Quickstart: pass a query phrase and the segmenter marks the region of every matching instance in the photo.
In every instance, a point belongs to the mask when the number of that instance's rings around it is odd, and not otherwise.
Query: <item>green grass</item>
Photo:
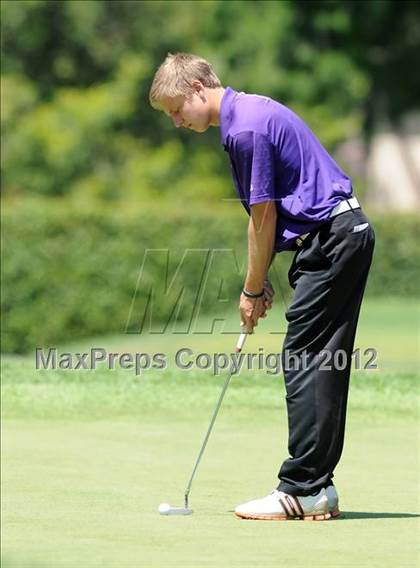
[[[341,520],[322,523],[239,521],[231,512],[237,503],[267,493],[274,486],[279,465],[287,455],[287,422],[282,377],[249,371],[233,378],[192,490],[191,504],[195,512],[191,517],[161,517],[156,512],[160,501],[182,506],[182,495],[224,378],[202,372],[182,373],[172,363],[172,353],[188,344],[194,351],[226,351],[226,344],[234,343],[234,336],[126,336],[101,338],[66,348],[82,350],[95,344],[109,349],[169,352],[167,371],[146,372],[139,378],[131,371],[34,371],[34,356],[3,358],[2,402],[3,418],[2,515],[3,567],[148,567],[270,567],[286,565],[297,567],[415,567],[418,561],[419,480],[417,304],[392,299],[366,302],[356,342],[361,348],[374,347],[378,350],[379,370],[353,372],[344,453],[335,475],[344,516]],[[248,342],[245,350],[278,351],[281,337],[264,333],[265,322]]]

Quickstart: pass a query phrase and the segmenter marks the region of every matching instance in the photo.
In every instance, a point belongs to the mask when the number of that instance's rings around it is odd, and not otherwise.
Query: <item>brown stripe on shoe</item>
[[[294,517],[299,516],[299,511],[297,507],[296,506],[295,500],[293,496],[285,495],[285,498],[291,509]]]
[[[287,496],[285,496],[285,498],[281,496],[279,496],[279,501],[282,506],[287,517],[292,517],[294,516],[294,512],[293,509],[287,500]]]
[[[301,505],[298,497],[293,497],[293,500],[295,504],[296,510],[298,511],[297,515],[300,516],[304,517],[304,513],[303,509]]]

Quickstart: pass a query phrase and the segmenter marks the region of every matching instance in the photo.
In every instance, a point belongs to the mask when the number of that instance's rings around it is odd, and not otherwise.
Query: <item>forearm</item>
[[[245,282],[245,288],[251,292],[257,293],[263,289],[264,281],[266,278],[268,269],[272,261],[276,228],[276,221],[277,215],[274,202],[268,202],[257,206],[253,206],[248,228],[248,267],[247,276]]]

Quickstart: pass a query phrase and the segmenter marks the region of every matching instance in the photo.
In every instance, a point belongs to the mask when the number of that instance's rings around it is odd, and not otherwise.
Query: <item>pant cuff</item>
[[[292,485],[286,482],[281,481],[277,488],[277,490],[281,491],[293,496],[307,496],[318,493],[324,486],[316,486],[310,489],[304,489],[297,485]]]

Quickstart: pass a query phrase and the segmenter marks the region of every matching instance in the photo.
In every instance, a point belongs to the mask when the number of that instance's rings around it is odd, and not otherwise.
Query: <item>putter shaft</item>
[[[194,477],[197,469],[200,462],[205,449],[214,424],[221,405],[226,391],[233,373],[230,367],[229,372],[222,389],[209,426],[195,464],[189,481],[185,493],[185,508],[189,509],[188,502],[189,495]],[[248,332],[242,331],[238,340],[235,351],[238,353],[240,353],[245,343]]]

